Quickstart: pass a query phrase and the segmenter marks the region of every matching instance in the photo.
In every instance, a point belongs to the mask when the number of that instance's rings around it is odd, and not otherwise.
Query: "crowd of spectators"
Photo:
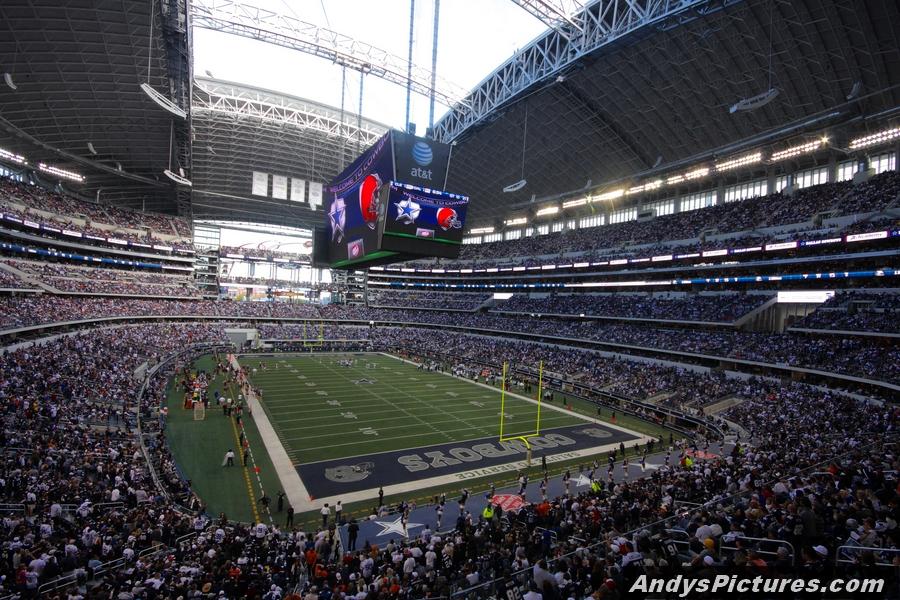
[[[625,252],[622,247],[650,245],[656,250],[671,249],[672,242],[697,238],[704,232],[721,234],[756,230],[777,225],[781,233],[815,228],[811,220],[817,213],[827,213],[832,216],[878,212],[894,202],[900,189],[900,175],[895,171],[887,171],[856,187],[847,182],[823,184],[799,190],[790,195],[779,192],[760,197],[721,204],[705,208],[657,217],[653,219],[571,230],[505,241],[468,245],[462,247],[459,260],[476,261],[481,265],[502,260],[509,263],[509,257],[572,256],[578,254],[598,257],[613,254],[631,257],[635,251]],[[754,234],[755,238],[741,239],[740,245],[749,245],[768,240],[770,236]],[[695,244],[704,250],[717,249],[716,243]],[[879,222],[866,221],[857,226],[865,229]],[[718,245],[732,245],[736,240],[720,241]]]
[[[587,351],[457,333],[441,334],[413,328],[375,328],[367,332],[376,347],[414,355],[451,356],[454,363],[496,364],[502,358],[527,369],[543,358],[546,369],[584,383],[639,397],[672,390],[673,383],[707,390],[708,396],[739,395],[743,401],[726,414],[753,436],[728,451],[714,443],[709,457],[693,467],[676,460],[648,476],[554,499],[511,517],[509,526],[494,519],[461,520],[449,531],[339,554],[330,529],[304,532],[267,522],[248,525],[178,508],[155,486],[132,428],[139,380],[133,376],[138,366],[199,341],[224,341],[223,324],[184,323],[129,326],[87,332],[0,354],[0,402],[4,404],[0,499],[23,505],[26,512],[4,518],[0,591],[34,596],[39,586],[64,573],[75,574],[74,597],[222,597],[281,598],[297,593],[313,598],[329,595],[358,598],[443,596],[498,578],[513,577],[548,598],[614,598],[643,572],[690,573],[722,567],[760,568],[761,554],[775,547],[740,543],[742,537],[789,541],[797,554],[774,553],[765,567],[786,569],[789,563],[829,573],[838,548],[844,544],[889,547],[900,542],[893,506],[898,502],[895,482],[883,475],[900,467],[895,449],[881,443],[897,426],[896,410],[803,385],[744,380],[626,361]],[[164,431],[148,428],[155,465],[166,461]],[[684,531],[675,557],[664,550],[666,528]],[[875,561],[878,553],[859,551],[857,569]],[[155,379],[150,404],[159,403],[164,379]],[[347,328],[328,328],[327,335],[345,335]],[[289,334],[297,325],[269,325]],[[102,564],[116,558],[123,562],[106,570]],[[693,502],[698,508],[679,509],[680,502]]]
[[[883,216],[869,219],[861,219],[846,226],[839,232],[843,235],[848,235],[888,230],[892,231],[900,228],[900,219],[894,216]]]
[[[201,293],[194,285],[189,275],[173,275],[140,271],[129,271],[111,268],[83,267],[59,263],[49,263],[15,260],[1,261],[23,272],[32,278],[57,290],[65,292],[112,294],[126,296],[144,296],[199,297]]]
[[[480,315],[460,324],[476,327],[543,334],[691,353],[810,368],[892,382],[900,381],[900,348],[893,344],[878,345],[850,337],[819,337],[794,333],[777,334],[757,332],[706,330],[689,330],[619,324],[610,325],[549,319],[527,318],[505,318]]]
[[[877,211],[895,204],[900,194],[900,171],[895,170],[884,172],[860,184],[853,187],[845,194],[841,196],[838,208],[843,214],[853,214]]]
[[[900,334],[900,294],[884,292],[879,293],[839,292],[810,314],[794,323],[793,326],[799,328]]]
[[[816,336],[789,332],[782,334],[759,332],[666,328],[636,324],[602,323],[538,317],[460,312],[450,321],[439,311],[335,305],[322,306],[308,303],[152,300],[74,299],[55,297],[0,297],[0,327],[8,329],[46,323],[115,316],[211,316],[265,319],[269,318],[322,319],[422,323],[579,339],[643,348],[664,350],[802,367],[890,382],[900,381],[900,348],[891,343],[875,344],[852,337]]]
[[[730,294],[673,296],[637,294],[583,294],[553,295],[542,297],[530,297],[524,294],[517,294],[495,307],[494,311],[503,312],[601,316],[637,319],[651,319],[720,322],[732,322],[769,300],[771,296],[728,293]]]
[[[369,325],[341,325],[330,323],[307,322],[302,324],[294,323],[260,323],[257,328],[262,340],[304,340],[315,343],[321,340],[369,340],[373,330]]]
[[[0,269],[0,288],[13,289],[35,289],[35,286],[23,280],[13,273]]]
[[[219,282],[270,287],[276,290],[307,290],[317,292],[327,291],[334,292],[345,292],[349,288],[346,284],[335,282],[322,282],[294,281],[284,278],[246,277],[240,276],[222,275]]]
[[[60,337],[15,349],[6,349],[0,356],[0,403],[3,407],[0,434],[0,502],[24,505],[24,513],[9,513],[2,521],[0,576],[7,591],[17,588],[34,597],[38,584],[64,572],[79,572],[82,577],[101,563],[125,556],[126,574],[139,566],[138,554],[156,544],[172,538],[172,527],[182,518],[161,503],[134,432],[137,391],[141,383],[133,373],[144,362],[156,362],[160,357],[194,341],[223,339],[224,335],[219,327],[194,324],[157,324],[119,327]]]
[[[79,233],[86,237],[75,238],[81,243],[121,249],[121,244],[110,242],[107,238],[144,245],[139,248],[142,252],[160,253],[150,246],[155,245],[182,250],[193,250],[190,226],[187,221],[178,218],[98,205],[90,202],[85,202],[51,192],[37,186],[31,186],[7,179],[0,179],[0,212],[23,220],[32,221],[56,230],[67,230]],[[51,230],[27,228],[28,233],[70,240],[74,239]],[[111,218],[107,210],[117,216]],[[9,221],[5,225],[14,225]]]
[[[6,178],[0,178],[0,206],[9,207],[9,203],[19,204],[27,208],[53,214],[57,218],[67,221],[67,217],[75,217],[98,223],[106,224],[137,231],[152,230],[162,235],[190,238],[192,234],[189,222],[182,218],[86,201],[54,192],[36,185],[31,185]]]
[[[70,298],[62,296],[36,296],[0,297],[0,328],[7,329],[57,322],[107,317],[198,316],[216,317],[287,318],[303,318],[320,319],[320,308],[308,303],[268,302],[243,302],[196,300],[169,300],[90,298]]]
[[[411,292],[383,289],[374,290],[370,287],[368,305],[372,307],[388,308],[392,307],[409,308],[426,308],[471,311],[475,310],[490,298],[490,294],[483,293],[420,291]]]
[[[420,269],[440,268],[449,273],[462,269],[517,267],[536,268],[547,265],[559,266],[590,262],[614,261],[624,259],[650,259],[656,256],[675,254],[687,255],[730,248],[736,249],[759,248],[754,252],[762,252],[765,244],[796,241],[800,239],[810,241],[840,238],[841,236],[896,228],[897,222],[896,218],[877,218],[873,219],[862,219],[852,224],[843,226],[838,224],[787,228],[779,228],[777,233],[768,234],[746,231],[728,235],[712,235],[704,237],[703,241],[672,239],[650,245],[646,244],[608,248],[595,248],[555,254],[520,255],[514,246],[507,247],[501,244],[515,244],[519,241],[499,242],[497,256],[486,256],[462,254],[460,259],[427,259],[408,262],[404,266]],[[805,247],[803,251],[808,254],[826,254],[836,252],[836,247],[829,244],[825,246],[816,245]],[[528,238],[538,245],[545,236],[532,236]],[[743,250],[740,255],[748,261],[753,254]],[[623,268],[613,263],[607,268]],[[800,231],[806,231],[804,235],[796,235]],[[693,260],[687,258],[678,260]]]

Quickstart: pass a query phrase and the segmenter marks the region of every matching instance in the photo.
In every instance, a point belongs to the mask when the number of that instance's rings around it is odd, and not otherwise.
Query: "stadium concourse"
[[[279,13],[272,3],[169,0],[4,0],[0,7],[0,599],[535,600],[715,597],[845,598],[863,584],[874,598],[900,598],[900,71],[900,4],[886,1],[485,1],[475,16],[466,4],[413,3],[408,48],[384,30],[407,19],[394,2],[358,3],[350,16],[380,39],[356,41],[343,33],[349,9],[329,0]],[[719,579],[777,587],[706,593],[680,586]],[[773,593],[793,577],[810,588]]]

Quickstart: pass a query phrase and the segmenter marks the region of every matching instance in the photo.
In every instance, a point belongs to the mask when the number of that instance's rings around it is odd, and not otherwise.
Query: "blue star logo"
[[[330,206],[328,214],[332,231],[332,239],[336,239],[339,241],[342,239],[344,231],[346,219],[346,206],[343,198],[337,198]]]
[[[421,209],[420,205],[408,198],[405,198],[396,204],[397,214],[396,221],[409,225],[414,224],[420,213]]]
[[[391,534],[397,534],[408,538],[409,536],[408,531],[415,528],[423,527],[423,524],[413,523],[406,523],[405,527],[402,521],[402,517],[398,517],[395,521],[375,521],[376,524],[382,527],[382,530],[376,535],[378,537]]]

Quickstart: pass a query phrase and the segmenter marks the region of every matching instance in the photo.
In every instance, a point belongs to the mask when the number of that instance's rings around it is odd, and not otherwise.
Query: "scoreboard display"
[[[390,143],[390,132],[360,156],[326,187],[326,212],[329,237],[329,262],[335,265],[358,263],[374,256],[379,250],[379,223],[381,215],[379,200],[383,184],[392,180],[393,164]]]
[[[317,235],[317,244],[327,240],[327,258],[316,252],[330,268],[357,268],[374,264],[383,264],[424,256],[456,257],[459,253],[468,202],[468,197],[443,191],[447,176],[451,146],[393,130],[388,132],[355,160],[325,188],[326,225],[324,231]]]
[[[464,196],[398,182],[391,182],[384,189],[383,194],[385,210],[381,247],[386,250],[415,254],[452,258],[458,256],[469,199]]]

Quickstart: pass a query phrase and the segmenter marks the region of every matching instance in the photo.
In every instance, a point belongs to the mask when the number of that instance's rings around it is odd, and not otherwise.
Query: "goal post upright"
[[[543,360],[539,361],[539,376],[537,396],[537,406],[536,425],[534,433],[525,433],[518,435],[513,435],[508,437],[504,437],[505,403],[507,387],[508,362],[503,362],[501,385],[501,400],[500,423],[499,442],[521,439],[530,455],[531,445],[528,438],[540,436],[540,419],[542,399],[542,382]]]
[[[540,426],[541,410],[543,394],[542,393],[542,379],[543,363],[542,359],[539,363],[539,378],[537,390],[537,409],[536,430],[536,434],[540,434]]]
[[[506,384],[507,362],[504,362],[502,367],[501,390],[501,399],[500,422],[500,428],[499,437],[502,442],[503,439],[503,430],[505,414],[505,404]]]
[[[320,347],[324,346],[324,322],[320,320],[318,335],[315,342],[309,342],[307,327],[309,323],[308,321],[303,321],[303,347]]]

